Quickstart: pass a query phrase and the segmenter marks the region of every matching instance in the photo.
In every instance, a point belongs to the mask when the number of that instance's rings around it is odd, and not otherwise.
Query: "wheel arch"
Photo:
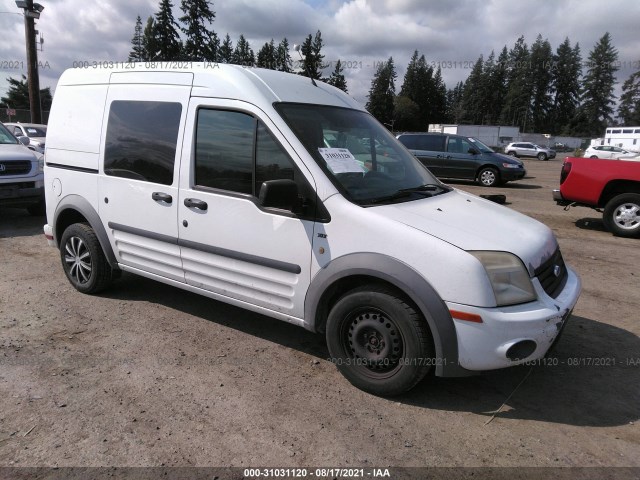
[[[470,373],[459,366],[457,337],[453,320],[444,302],[429,282],[408,265],[383,254],[367,253],[356,253],[334,259],[315,276],[311,283],[305,299],[305,328],[315,332],[323,332],[326,322],[327,316],[333,304],[345,293],[364,284],[371,283],[383,285],[396,291],[412,304],[422,315],[427,322],[432,334],[437,360],[435,372],[437,376],[464,376]]]
[[[59,241],[67,227],[75,223],[88,223],[94,231],[107,260],[111,268],[117,270],[118,268],[118,263],[111,247],[110,241],[98,214],[90,203],[83,197],[76,195],[69,195],[62,200],[58,205],[54,214],[53,229],[54,240],[59,247]]]
[[[621,194],[630,193],[640,194],[640,182],[631,180],[612,180],[603,189],[599,199],[598,206],[602,208],[614,197]]]

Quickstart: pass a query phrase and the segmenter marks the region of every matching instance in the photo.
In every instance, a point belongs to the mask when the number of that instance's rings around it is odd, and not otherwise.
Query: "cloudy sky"
[[[300,43],[310,33],[323,32],[325,61],[343,60],[350,95],[364,103],[376,65],[393,55],[398,74],[396,89],[400,88],[406,65],[415,48],[431,62],[443,62],[443,77],[449,89],[468,76],[469,68],[479,55],[501,50],[504,45],[510,48],[519,36],[524,35],[529,46],[539,33],[549,40],[554,51],[567,35],[572,43],[580,42],[584,60],[599,38],[606,32],[610,32],[622,66],[617,76],[621,83],[632,73],[640,69],[640,3],[636,0],[288,0],[220,0],[212,2],[216,17],[212,27],[221,38],[228,32],[234,42],[242,32],[256,53],[264,43],[272,38],[277,42],[286,36],[291,44]],[[39,53],[41,86],[54,88],[61,72],[78,62],[125,61],[129,53],[137,14],[144,20],[157,11],[159,0],[35,0],[45,7],[36,27],[44,36],[44,50]],[[7,92],[6,78],[27,74],[23,19],[13,0],[0,0],[0,96]],[[180,17],[179,0],[173,0],[175,18]]]

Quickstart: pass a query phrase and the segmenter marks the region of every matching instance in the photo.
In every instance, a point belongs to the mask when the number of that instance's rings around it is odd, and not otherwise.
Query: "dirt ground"
[[[512,368],[470,378],[428,379],[408,394],[394,399],[378,398],[353,388],[328,360],[323,338],[303,329],[126,273],[110,290],[96,297],[77,293],[64,277],[57,250],[47,247],[42,231],[43,218],[33,218],[17,208],[0,210],[0,467],[29,466],[418,467],[424,466],[471,467],[640,467],[640,295],[640,239],[619,239],[604,230],[599,212],[585,208],[562,209],[551,200],[551,189],[557,187],[562,159],[545,162],[525,160],[528,178],[492,190],[467,183],[451,183],[475,194],[504,193],[510,207],[550,225],[558,237],[565,260],[579,272],[583,281],[583,294],[548,365]]]

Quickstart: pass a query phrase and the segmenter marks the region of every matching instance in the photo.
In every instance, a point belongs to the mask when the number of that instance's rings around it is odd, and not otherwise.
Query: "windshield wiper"
[[[435,192],[441,190],[442,192],[446,192],[450,191],[450,188],[443,185],[433,184],[424,184],[419,186],[401,189],[397,192],[421,193],[426,193],[431,194],[431,192]]]
[[[413,194],[420,194],[428,197],[451,191],[450,188],[443,185],[431,184],[427,184],[409,188],[400,189],[393,194],[372,199],[365,203],[370,204],[377,204],[395,200],[411,196]]]

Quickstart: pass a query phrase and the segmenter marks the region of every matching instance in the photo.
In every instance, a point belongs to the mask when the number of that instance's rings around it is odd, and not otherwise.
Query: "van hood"
[[[505,251],[513,253],[521,259],[532,275],[536,268],[553,255],[558,246],[555,236],[549,228],[536,220],[505,207],[476,196],[455,190],[434,197],[408,202],[377,207],[377,212],[392,220],[421,231],[465,250]]]

